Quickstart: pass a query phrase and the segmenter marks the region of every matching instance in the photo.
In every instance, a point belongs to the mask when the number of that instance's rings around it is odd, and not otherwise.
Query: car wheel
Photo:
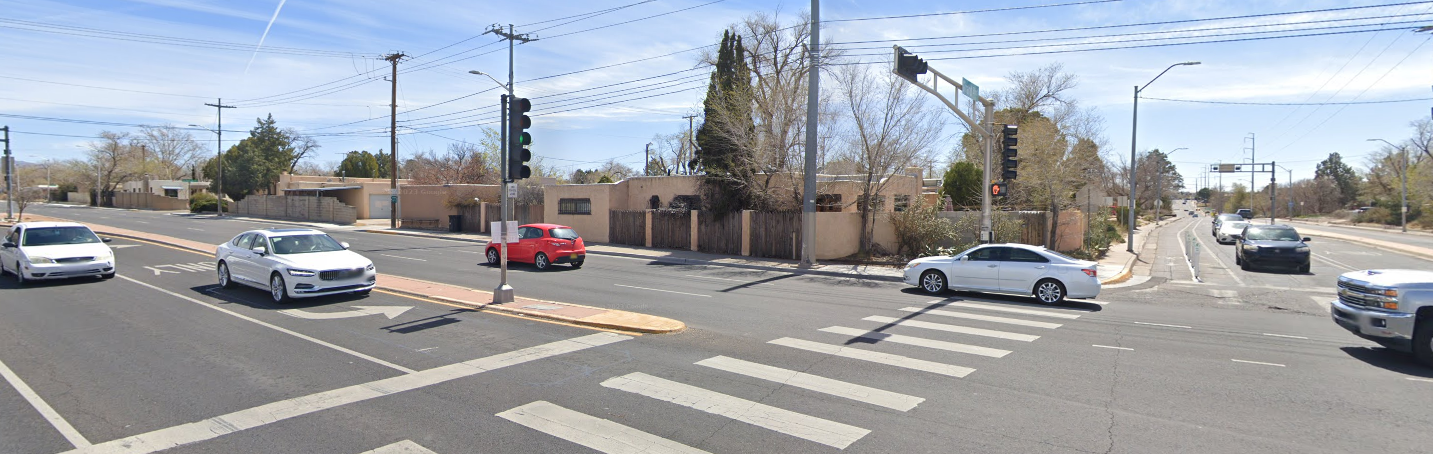
[[[288,302],[289,298],[284,280],[279,273],[275,273],[271,276],[270,287],[270,293],[273,301],[280,304]]]
[[[226,262],[219,262],[217,266],[218,283],[220,287],[225,289],[232,288],[233,284],[229,269]]]
[[[26,285],[28,281],[25,277],[18,261],[17,260],[15,268],[12,272],[14,273],[16,283],[18,286],[22,286]]]
[[[1063,303],[1066,295],[1065,288],[1060,282],[1052,279],[1046,279],[1037,283],[1034,290],[1034,294],[1041,303],[1047,305],[1057,305]]]
[[[100,279],[106,280],[114,278],[116,275],[115,271],[110,273],[107,273],[99,275]]]
[[[1416,359],[1426,366],[1433,367],[1433,317],[1423,317],[1421,321],[1417,324],[1413,338],[1413,353]]]
[[[1241,265],[1242,267],[1242,260],[1240,256],[1236,253],[1235,262],[1236,260],[1236,265]]]
[[[551,264],[547,256],[543,253],[538,253],[534,259],[534,265],[540,270],[546,270]]]
[[[486,257],[489,265],[494,266],[499,266],[501,258],[499,251],[495,248],[489,248],[486,253]]]
[[[1249,270],[1251,266],[1250,265],[1247,261],[1239,261],[1238,264],[1241,270],[1245,270],[1245,271]],[[1236,258],[1237,260],[1237,255]]]
[[[581,268],[585,260],[585,257],[584,259],[580,259],[571,263],[572,268]]]
[[[1299,272],[1302,273],[1306,274],[1310,273],[1311,268],[1311,264],[1309,263],[1305,263],[1299,267]]]
[[[928,293],[933,294],[940,294],[948,289],[946,277],[942,272],[935,270],[928,270],[921,274],[921,288]]]

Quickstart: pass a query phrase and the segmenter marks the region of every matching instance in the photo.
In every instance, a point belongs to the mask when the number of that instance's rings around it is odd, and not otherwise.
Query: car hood
[[[372,263],[369,259],[349,250],[339,251],[276,255],[277,258],[285,262],[291,267],[319,271],[338,269],[345,269],[365,267]]]
[[[1245,239],[1245,245],[1252,245],[1260,247],[1291,248],[1299,247],[1305,245],[1300,241],[1270,240],[1249,240]]]
[[[945,256],[932,256],[928,257],[924,257],[912,260],[909,264],[910,266],[914,266],[922,264],[939,263],[949,263],[953,261],[953,257]]]
[[[1403,289],[1415,286],[1425,288],[1433,287],[1433,272],[1418,270],[1396,269],[1376,269],[1350,272],[1344,274],[1340,277],[1365,282],[1370,285],[1385,287],[1396,287]]]
[[[109,254],[111,250],[108,246],[102,243],[84,243],[82,244],[72,244],[41,246],[26,246],[21,248],[27,257],[44,257],[53,259],[90,256],[91,257],[101,256]]]

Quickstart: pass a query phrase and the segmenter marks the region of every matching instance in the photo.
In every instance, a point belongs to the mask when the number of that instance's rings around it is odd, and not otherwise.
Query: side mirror
[[[1309,237],[1303,237],[1302,240],[1304,242],[1310,242],[1311,240],[1311,238]]]
[[[7,241],[2,243],[4,244],[0,244],[0,247],[8,248],[12,248],[16,247],[15,243],[10,242]]]
[[[110,243],[114,240],[111,238],[101,238],[102,242],[106,243]]]
[[[968,255],[966,256],[961,256],[958,261],[965,262],[969,261],[969,257]]]
[[[340,245],[342,249],[346,250],[350,249],[350,244],[347,242],[340,242]]]
[[[267,251],[266,247],[262,246],[259,246],[251,248],[251,251],[261,256],[266,255]]]
[[[1243,238],[1242,234],[1232,234],[1231,237],[1232,238],[1236,240],[1242,240]]]

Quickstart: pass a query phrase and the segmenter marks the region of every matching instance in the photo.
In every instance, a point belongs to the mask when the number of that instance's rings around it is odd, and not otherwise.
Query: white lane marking
[[[134,222],[142,224],[149,224],[149,222],[145,221],[141,221],[135,220]]]
[[[1301,339],[1306,340],[1310,338],[1302,336],[1287,335],[1268,333],[1261,333],[1266,336],[1285,338],[1297,339]]]
[[[1221,254],[1216,252],[1222,249],[1219,247],[1213,248],[1209,248],[1207,243],[1202,235],[1197,235],[1196,241],[1200,241],[1202,250],[1209,252],[1209,255],[1213,257],[1220,267],[1224,269],[1241,287],[1247,284],[1234,272],[1233,267],[1227,264]],[[1218,245],[1216,241],[1216,246],[1224,246],[1222,245]]]
[[[168,265],[160,265],[158,266],[144,266],[143,268],[153,271],[154,275],[158,276],[164,273],[180,274],[180,272],[178,271],[162,270],[157,267],[162,266],[170,266]]]
[[[965,377],[976,370],[971,368],[916,359],[903,356],[858,349],[791,338],[779,338],[767,343],[837,356],[923,371],[960,378]]]
[[[404,440],[399,442],[361,453],[359,454],[436,454],[435,452],[424,447],[410,440]]]
[[[684,277],[690,277],[704,279],[716,280],[736,282],[750,282],[752,281],[740,280],[736,279],[720,278],[703,276],[695,275],[684,275]]]
[[[414,373],[414,370],[395,364],[352,350],[293,331],[223,308],[215,306],[193,298],[177,293],[122,275],[117,275],[120,278],[181,299],[266,327],[344,353],[387,367],[406,373]]]
[[[176,268],[192,272],[205,272],[213,270],[214,265],[206,263],[184,263],[182,264],[178,264],[166,265]]]
[[[76,448],[83,448],[91,446],[90,442],[45,401],[2,361],[0,361],[0,375],[27,401],[68,441]]]
[[[1049,311],[1008,307],[996,305],[965,303],[963,302],[949,302],[942,305],[949,306],[979,309],[1011,313],[1024,314],[1066,319],[1078,319],[1081,315],[1055,312]]]
[[[439,347],[428,347],[430,348],[425,348],[417,350],[415,351],[420,352],[424,352],[436,349]]]
[[[1049,329],[1060,328],[1061,324],[1054,323],[1030,321],[1018,319],[991,316],[939,310],[931,310],[914,307],[899,308],[901,311],[968,319],[1010,324],[1016,325]]]
[[[68,453],[150,453],[217,438],[221,436],[353,403],[360,402],[459,379],[502,368],[622,341],[632,337],[608,333],[597,333],[576,338],[559,341],[375,381],[280,401],[230,413],[217,417],[115,440],[85,448],[73,450]]]
[[[1111,349],[1131,351],[1135,350],[1132,348],[1121,347],[1092,344],[1092,347]]]
[[[881,333],[847,327],[833,326],[819,329],[819,331],[853,336],[878,342],[889,342],[930,348],[997,358],[1002,358],[1012,351],[929,339],[902,335]]]
[[[1281,364],[1263,362],[1251,361],[1235,359],[1231,359],[1231,361],[1235,362],[1252,364],[1272,366],[1281,367],[1286,367],[1285,365]]]
[[[1331,301],[1335,300],[1337,297],[1315,296],[1309,296],[1315,305],[1327,312],[1332,313],[1332,308]]]
[[[774,382],[901,411],[908,411],[926,399],[850,383],[819,376],[723,356],[717,356],[694,363],[694,364]]]
[[[1099,301],[1094,300],[1074,299],[1068,299],[1067,302],[1074,302],[1094,304],[1102,306],[1112,304],[1111,302]]]
[[[1406,377],[1406,379],[1411,381],[1428,382],[1433,383],[1433,379],[1417,378],[1410,377]]]
[[[1312,257],[1316,258],[1333,265],[1336,267],[1342,268],[1347,271],[1353,271],[1359,269],[1325,256],[1321,256],[1317,254],[1311,254]],[[1330,251],[1325,251],[1325,255],[1332,255]]]
[[[982,329],[962,326],[903,319],[881,316],[870,316],[862,320],[904,326],[950,332],[1028,342],[1036,340],[1041,336]]]
[[[545,401],[537,401],[496,414],[497,416],[547,434],[608,454],[689,454],[708,453],[703,451],[614,422],[580,413]]]
[[[770,406],[752,401],[715,392],[638,372],[602,381],[603,386],[674,403],[790,435],[836,448],[843,449],[868,434],[869,430]]]
[[[407,257],[379,253],[378,255],[389,257],[409,260],[426,262],[427,260],[426,259],[422,259]]]
[[[452,250],[455,252],[465,253],[474,254],[484,254],[484,252],[480,251],[476,251],[456,250]]]
[[[1193,329],[1189,326],[1154,323],[1142,322],[1133,322],[1131,323],[1142,325],[1155,326],[1176,328],[1189,329]]]
[[[190,227],[192,228],[185,228],[189,230],[200,231],[204,231],[204,229],[194,228]]]
[[[691,293],[681,292],[666,290],[641,287],[619,284],[613,284],[616,286],[629,288],[638,289],[661,292],[678,294],[701,297],[711,297],[708,295],[697,294]]]
[[[300,309],[291,309],[278,311],[281,313],[298,318],[314,320],[323,320],[349,318],[371,315],[384,315],[390,320],[413,308],[413,306],[351,306],[357,310],[340,312],[322,312],[318,313],[305,311]]]
[[[142,245],[134,244],[121,244],[119,245],[111,245],[110,248],[113,249],[122,249],[127,248],[138,247]]]

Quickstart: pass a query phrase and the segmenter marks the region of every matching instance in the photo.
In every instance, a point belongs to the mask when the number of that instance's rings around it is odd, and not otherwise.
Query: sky
[[[0,35],[0,125],[10,125],[12,148],[19,161],[78,158],[101,131],[138,131],[137,125],[216,126],[216,100],[237,107],[223,111],[224,146],[241,139],[258,118],[272,114],[280,127],[291,127],[318,138],[320,162],[338,162],[347,151],[389,149],[390,66],[381,56],[401,52],[398,79],[399,156],[482,138],[481,126],[497,127],[498,82],[467,72],[479,70],[507,82],[507,43],[484,31],[499,23],[538,39],[513,48],[516,95],[533,99],[533,154],[562,171],[596,167],[611,158],[640,169],[644,147],[654,136],[686,130],[686,115],[699,113],[710,70],[699,67],[702,48],[714,48],[724,29],[753,14],[773,14],[788,24],[810,9],[810,3],[743,0],[452,1],[304,0],[6,0]],[[1433,111],[1433,34],[1412,31],[1433,24],[1433,1],[1013,0],[1008,2],[846,1],[821,2],[821,35],[875,72],[889,70],[890,45],[908,47],[944,74],[972,81],[984,95],[1009,88],[1005,76],[1059,62],[1080,84],[1067,95],[1103,118],[1104,153],[1113,163],[1129,160],[1134,86],[1144,86],[1172,64],[1197,60],[1201,65],[1175,67],[1140,92],[1136,148],[1169,150],[1188,186],[1213,162],[1277,162],[1278,180],[1311,178],[1317,163],[1335,151],[1357,168],[1382,144],[1371,137],[1397,142],[1412,136],[1410,124]],[[939,150],[949,150],[966,127],[951,114]],[[195,137],[214,147],[212,132],[195,128]],[[1245,174],[1223,176],[1225,185],[1251,178]]]

